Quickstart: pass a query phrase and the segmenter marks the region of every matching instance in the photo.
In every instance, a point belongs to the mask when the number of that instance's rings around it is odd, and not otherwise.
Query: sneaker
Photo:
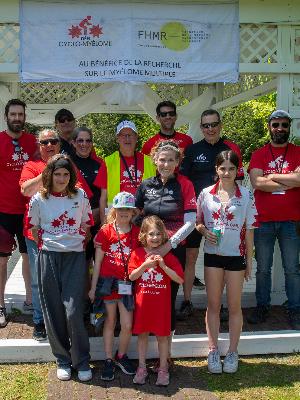
[[[23,314],[25,314],[29,315],[33,314],[34,308],[33,309],[33,304],[31,303],[26,303],[26,301],[24,301],[22,309]]]
[[[194,280],[193,285],[194,286],[201,290],[204,290],[205,288],[205,284],[202,282],[201,281],[198,277],[195,276]]]
[[[141,367],[139,366],[133,379],[133,383],[141,385],[145,384],[147,376],[148,376],[147,369],[145,367]]]
[[[157,386],[168,386],[169,384],[169,374],[168,370],[159,369],[158,371],[158,375],[156,383]]]
[[[151,368],[150,366],[150,372],[155,373],[157,374],[159,369],[160,363],[160,359],[156,360],[152,366]],[[167,359],[168,365],[168,369],[169,371],[174,369],[175,368],[175,364],[173,360],[174,359],[169,358]]]
[[[92,378],[92,373],[91,369],[87,369],[89,370],[78,371],[78,378],[81,382],[85,382],[91,380]]]
[[[213,350],[208,353],[208,370],[210,373],[217,374],[221,374],[222,372],[222,365],[220,357],[220,354],[218,350]]]
[[[224,308],[223,304],[221,305],[220,314],[220,321],[223,322],[228,322],[229,320],[229,313],[227,308]]]
[[[246,318],[248,323],[252,324],[256,324],[261,323],[266,321],[269,313],[269,307],[267,306],[257,306],[250,315]]]
[[[288,313],[289,322],[293,330],[300,330],[300,311],[294,310],[289,310]]]
[[[7,319],[6,308],[4,307],[0,307],[0,328],[4,328],[7,324],[8,323]]]
[[[194,309],[192,304],[191,301],[183,301],[180,308],[179,312],[176,313],[176,318],[180,321],[184,321],[188,319],[193,313]]]
[[[67,381],[71,379],[71,368],[68,366],[60,366],[62,367],[57,367],[57,378],[62,381]]]
[[[238,353],[236,352],[228,352],[223,362],[223,372],[228,373],[235,373],[238,369]]]
[[[32,338],[37,341],[41,341],[46,340],[47,336],[44,323],[37,323],[39,324],[34,324],[34,327],[33,334]]]
[[[125,353],[121,358],[118,357],[118,353],[116,353],[115,359],[115,363],[123,372],[124,373],[128,375],[135,375],[136,371],[136,368],[133,366],[131,361]]]
[[[115,370],[115,364],[113,360],[111,359],[106,359],[104,365],[102,372],[100,377],[102,380],[109,381],[113,380],[115,376],[114,374]]]

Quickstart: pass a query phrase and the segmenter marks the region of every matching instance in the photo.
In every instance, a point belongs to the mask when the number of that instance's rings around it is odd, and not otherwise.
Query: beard
[[[21,121],[12,122],[7,120],[7,126],[10,131],[17,134],[21,132],[24,128],[25,124],[25,122]]]
[[[277,144],[283,144],[287,143],[289,138],[290,132],[288,131],[289,132],[284,132],[270,133],[271,138],[274,143]]]

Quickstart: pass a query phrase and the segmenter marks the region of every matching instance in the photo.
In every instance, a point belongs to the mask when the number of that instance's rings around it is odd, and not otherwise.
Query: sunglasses
[[[21,151],[21,148],[17,139],[14,139],[13,138],[12,143],[14,147],[15,152],[17,153]]]
[[[160,111],[159,116],[165,118],[163,117],[171,116],[169,117],[174,117],[176,116],[176,112],[174,111],[170,111],[166,112],[161,112]]]
[[[43,146],[47,146],[50,142],[51,145],[55,145],[59,143],[59,139],[55,138],[51,139],[40,140],[39,144]]]
[[[286,129],[290,127],[290,123],[288,122],[280,122],[282,123],[277,122],[273,122],[272,124],[271,122],[271,127],[274,128],[278,128],[280,125],[281,127]]]
[[[92,143],[92,139],[85,139],[79,138],[81,139],[76,139],[76,143],[81,144],[85,143],[90,144]]]
[[[68,122],[74,121],[74,119],[70,117],[61,117],[63,118],[59,118],[58,121],[59,123],[63,123],[67,121]]]
[[[215,128],[215,127],[219,126],[220,122],[221,121],[215,121],[217,122],[207,123],[201,124],[201,127],[205,129],[211,128]]]

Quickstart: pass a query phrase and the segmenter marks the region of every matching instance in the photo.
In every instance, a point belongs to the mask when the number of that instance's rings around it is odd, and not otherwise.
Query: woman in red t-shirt
[[[146,357],[148,338],[150,332],[155,334],[158,342],[160,361],[156,385],[161,386],[166,386],[169,384],[168,361],[167,362],[169,351],[168,340],[171,330],[171,280],[181,284],[183,283],[183,270],[177,258],[171,252],[164,256],[151,254],[152,250],[157,248],[168,241],[168,235],[164,224],[160,218],[156,216],[149,216],[143,219],[139,239],[143,247],[136,249],[132,253],[128,267],[130,281],[137,281],[135,287],[135,305],[133,333],[138,334],[139,367],[135,376],[133,382],[137,384],[144,384],[147,376],[146,363]]]
[[[131,375],[135,375],[135,369],[132,365],[126,354],[131,337],[132,323],[132,310],[128,310],[123,302],[125,295],[132,296],[132,292],[131,283],[128,278],[127,264],[132,250],[138,247],[138,238],[139,230],[136,226],[132,225],[132,220],[136,212],[134,196],[127,192],[121,192],[113,198],[113,206],[107,216],[107,223],[100,229],[95,238],[95,244],[96,248],[95,259],[91,288],[89,295],[90,300],[94,303],[96,288],[99,276],[102,282],[112,281],[111,285],[112,289],[111,294],[103,297],[106,313],[103,331],[104,349],[106,354],[106,358],[103,370],[101,376],[102,380],[110,381],[114,379],[114,375],[115,365],[119,366],[124,373]],[[114,332],[118,308],[120,315],[121,330],[119,337],[119,347],[114,360],[112,355]]]

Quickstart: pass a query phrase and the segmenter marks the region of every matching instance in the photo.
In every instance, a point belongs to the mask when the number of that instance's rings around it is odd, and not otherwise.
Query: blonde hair
[[[158,216],[154,215],[150,216],[144,217],[141,227],[139,235],[139,240],[142,246],[145,247],[147,246],[146,236],[147,236],[149,230],[153,225],[160,232],[162,236],[162,240],[161,244],[167,243],[168,239],[168,235],[166,229],[166,228],[163,222]]]
[[[152,149],[150,155],[153,161],[155,162],[159,155],[161,151],[172,151],[175,153],[175,157],[176,161],[177,161],[181,162],[183,158],[182,152],[180,148],[177,143],[173,140],[161,140],[156,143],[156,144]]]
[[[116,220],[116,209],[112,207],[109,211],[107,215],[106,222],[106,224],[114,224]],[[137,211],[134,207],[133,210],[133,214],[132,218],[136,217]]]

